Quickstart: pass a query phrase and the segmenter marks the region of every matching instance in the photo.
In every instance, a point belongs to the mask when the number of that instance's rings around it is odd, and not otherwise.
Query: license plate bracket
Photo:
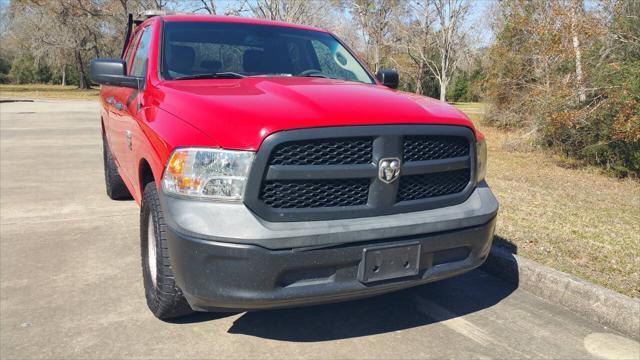
[[[359,282],[368,283],[418,275],[419,269],[421,247],[419,242],[368,247],[363,249],[363,254],[358,273]]]

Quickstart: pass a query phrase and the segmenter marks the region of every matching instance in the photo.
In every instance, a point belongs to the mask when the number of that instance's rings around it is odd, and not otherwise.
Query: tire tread
[[[141,252],[144,287],[148,307],[157,318],[164,320],[188,315],[193,313],[180,288],[176,285],[170,262],[166,232],[166,225],[160,204],[155,183],[151,182],[146,185],[144,189],[140,220]],[[156,287],[151,280],[147,260],[148,228],[148,216],[153,216],[155,229],[157,247],[156,252],[157,268]]]

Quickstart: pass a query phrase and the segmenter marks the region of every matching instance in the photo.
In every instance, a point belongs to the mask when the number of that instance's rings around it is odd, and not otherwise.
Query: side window
[[[146,27],[143,31],[139,41],[133,57],[132,62],[130,73],[131,76],[144,77],[144,73],[148,57],[150,44],[150,36],[151,34],[150,27]]]
[[[357,80],[358,78],[354,73],[354,71],[360,72],[360,78],[366,78],[368,77],[358,64],[357,65],[353,59],[350,65],[348,58],[342,54],[343,50],[346,54],[346,50],[339,45],[334,49],[329,48],[325,43],[316,40],[312,40],[312,45],[320,62],[321,71],[326,74],[349,80]]]
[[[137,33],[136,33],[134,37],[133,37],[128,45],[127,49],[123,58],[123,60],[127,62],[128,67],[129,63],[134,48],[136,43],[137,43],[141,33],[139,32]]]

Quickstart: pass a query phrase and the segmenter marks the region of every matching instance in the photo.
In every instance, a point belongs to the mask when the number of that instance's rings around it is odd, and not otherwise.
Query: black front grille
[[[419,161],[424,161],[451,158],[465,156],[469,155],[469,143],[466,138],[457,136],[407,136],[403,138],[404,156],[404,162]]]
[[[461,169],[463,170],[406,176],[401,177],[397,197],[397,201],[404,201],[425,199],[440,196],[458,193],[464,190],[469,181],[470,175],[469,169]]]
[[[372,138],[353,138],[351,139],[328,139],[305,141],[289,142],[281,144],[273,150],[270,164],[274,165],[334,165],[365,164],[370,163],[372,159]]]
[[[296,209],[305,208],[336,207],[344,207],[366,205],[367,203],[370,179],[343,179],[341,180],[303,181],[296,180],[294,181],[269,181],[264,183],[261,194],[261,198],[267,206],[274,208],[292,208]]]
[[[463,202],[473,190],[474,165],[474,133],[466,127],[437,125],[396,125],[391,126],[362,126],[293,130],[274,134],[266,138],[257,153],[246,188],[245,204],[261,217],[270,221],[324,220],[376,216],[448,206]],[[395,159],[399,160],[401,166],[399,178],[389,181],[378,168],[385,159],[387,164]]]

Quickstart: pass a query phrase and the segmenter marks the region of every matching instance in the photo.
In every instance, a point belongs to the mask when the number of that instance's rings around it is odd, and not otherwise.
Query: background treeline
[[[566,1],[527,1],[503,2],[497,8],[496,21],[492,26],[497,37],[485,54],[486,65],[483,96],[490,105],[486,120],[492,124],[504,127],[525,127],[534,141],[561,150],[566,155],[605,167],[618,176],[638,175],[640,171],[640,0],[590,2],[588,11],[579,0]]]
[[[551,148],[581,162],[600,165],[616,176],[638,176],[640,172],[640,0],[514,0],[494,1],[445,0],[122,0],[13,0],[0,7],[0,83],[38,83],[71,84],[83,88],[89,87],[88,62],[95,57],[117,57],[121,51],[126,15],[148,9],[165,9],[174,11],[257,17],[311,25],[329,29],[345,40],[372,69],[395,68],[401,73],[401,89],[453,102],[483,101],[489,104],[485,123],[506,128],[522,128],[525,135],[515,141]]]

